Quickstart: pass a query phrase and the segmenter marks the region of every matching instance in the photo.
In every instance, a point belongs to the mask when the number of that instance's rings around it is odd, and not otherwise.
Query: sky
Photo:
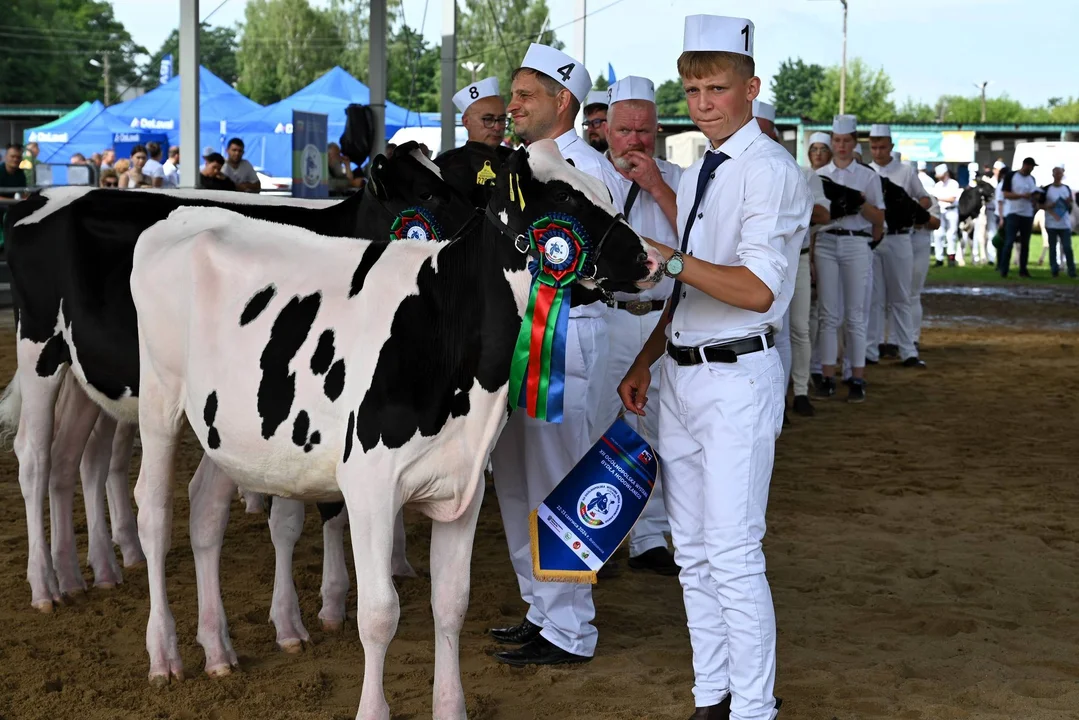
[[[989,80],[988,97],[1007,95],[1028,105],[1044,105],[1049,97],[1068,97],[1072,84],[1068,71],[1054,72],[1051,67],[1068,68],[1076,58],[1074,31],[1079,25],[1079,2],[1052,3],[1051,18],[1016,0],[849,0],[848,31],[848,58],[861,57],[873,68],[883,67],[897,89],[891,98],[900,106],[908,97],[932,104],[943,94],[974,96],[980,92],[973,84]],[[594,78],[611,64],[617,76],[642,75],[659,83],[677,77],[675,63],[680,52],[685,15],[701,13],[737,15],[746,13],[756,26],[755,59],[763,83],[762,98],[770,99],[769,81],[783,60],[794,57],[826,66],[840,64],[842,48],[842,7],[839,0],[758,0],[752,3],[730,0],[587,0],[585,63]],[[180,0],[111,0],[115,12],[136,41],[153,53],[178,23]],[[404,17],[411,27],[421,26],[427,40],[440,42],[443,0],[404,0]],[[579,56],[574,30],[578,0],[547,0],[551,24],[571,55]],[[243,19],[245,0],[201,0],[201,17],[214,25],[231,25]],[[328,0],[311,0],[313,5],[326,6]],[[459,69],[459,81],[466,73]]]

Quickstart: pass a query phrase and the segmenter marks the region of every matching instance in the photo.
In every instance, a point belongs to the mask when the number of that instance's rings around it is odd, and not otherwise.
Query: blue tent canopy
[[[39,146],[38,161],[42,163],[67,163],[73,153],[81,153],[88,158],[94,153],[113,147],[114,135],[129,131],[129,127],[115,116],[111,115],[102,103],[95,101],[91,103],[85,103],[66,115],[45,125],[24,131],[24,142],[37,142]]]
[[[229,134],[241,137],[245,143],[245,157],[272,176],[282,177],[291,175],[292,153],[292,114],[294,110],[325,114],[328,118],[328,139],[335,143],[344,131],[346,122],[345,109],[350,104],[367,104],[371,101],[369,88],[340,67],[336,66],[309,85],[281,101],[253,111],[229,124]],[[431,125],[430,114],[411,111],[386,101],[386,138],[390,137],[402,127]]]
[[[207,146],[219,147],[223,145],[226,135],[232,134],[232,121],[262,107],[258,104],[244,96],[204,67],[200,66],[200,108],[200,123],[199,144],[200,148]],[[180,134],[180,76],[175,76],[166,83],[143,95],[122,103],[109,107],[107,111],[125,124],[125,129],[164,132],[168,135],[169,144],[179,144]]]

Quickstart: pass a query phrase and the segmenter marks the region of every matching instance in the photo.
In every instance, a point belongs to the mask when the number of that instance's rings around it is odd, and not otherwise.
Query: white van
[[[1065,173],[1063,182],[1073,188],[1079,189],[1079,142],[1055,141],[1057,142],[1030,142],[1017,144],[1010,168],[1018,171],[1024,158],[1032,157],[1037,164],[1032,173],[1039,187],[1053,183],[1052,170],[1057,163],[1063,161],[1065,165]]]
[[[435,158],[442,152],[441,144],[442,136],[442,127],[408,127],[399,129],[387,142],[399,145],[409,141],[414,141],[426,145]],[[468,139],[467,129],[462,126],[455,126],[455,147],[462,147]]]

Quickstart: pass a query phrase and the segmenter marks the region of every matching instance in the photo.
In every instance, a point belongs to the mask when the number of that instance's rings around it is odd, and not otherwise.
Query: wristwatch
[[[664,274],[672,278],[677,277],[682,271],[684,267],[684,255],[679,251],[675,251],[669,260],[665,263]]]

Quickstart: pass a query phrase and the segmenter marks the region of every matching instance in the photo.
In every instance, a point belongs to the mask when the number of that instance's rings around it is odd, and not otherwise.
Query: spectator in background
[[[1027,267],[1030,237],[1032,229],[1034,210],[1032,197],[1037,188],[1036,182],[1031,174],[1036,163],[1032,157],[1026,157],[1020,169],[1007,175],[1002,185],[1002,193],[1004,200],[1004,213],[1005,225],[1004,246],[998,254],[998,269],[1002,277],[1007,277],[1013,249],[1017,244],[1019,250],[1019,277],[1030,277]]]
[[[27,186],[27,177],[25,171],[20,166],[22,159],[22,148],[16,144],[10,144],[6,146],[3,165],[0,169],[0,188],[22,188]],[[0,197],[14,198],[16,194],[12,193],[0,193]]]
[[[119,176],[116,170],[112,168],[107,168],[103,170],[102,169],[99,181],[99,186],[102,188],[119,188]]]
[[[1045,200],[1042,207],[1045,211],[1044,226],[1048,238],[1051,273],[1053,277],[1057,277],[1060,269],[1057,254],[1058,241],[1063,251],[1068,277],[1076,278],[1076,271],[1072,246],[1071,221],[1070,215],[1074,205],[1074,194],[1068,186],[1062,183],[1065,168],[1063,163],[1058,163],[1053,170],[1053,183],[1046,187]]]
[[[608,95],[607,91],[598,91],[594,90],[587,93],[583,110],[584,118],[582,125],[586,141],[600,153],[605,153],[608,148],[608,119]]]
[[[209,146],[205,146],[202,150],[202,163],[199,168],[200,172],[205,168],[206,163],[209,156],[214,155],[217,151],[213,147]]]
[[[245,192],[259,193],[261,189],[261,184],[251,163],[243,158],[244,150],[244,144],[242,140],[234,137],[228,141],[227,148],[228,160],[219,171],[235,183],[235,189]]]
[[[168,153],[168,158],[163,165],[162,170],[164,178],[164,187],[179,187],[179,176],[180,154],[179,147],[175,146],[170,146]]]
[[[74,165],[88,165],[87,161],[84,155],[80,153],[74,153],[70,159],[69,164]]]
[[[131,159],[129,168],[120,175],[119,188],[129,188],[152,187],[151,180],[144,172],[145,165],[148,159],[148,154],[146,148],[142,145],[135,145],[131,152]]]
[[[218,153],[212,153],[204,158],[206,162],[201,170],[199,180],[199,186],[205,189],[234,191],[238,189],[233,180],[223,173],[223,169],[227,164],[225,158]]]
[[[354,177],[351,161],[341,153],[340,146],[332,142],[327,145],[327,155],[329,179],[329,190],[331,194],[341,195],[364,186],[364,177]]]
[[[35,167],[37,164],[37,158],[39,154],[39,147],[37,142],[29,142],[23,150],[23,156],[19,168],[25,171],[26,183],[29,187],[34,185],[36,176]]]
[[[934,233],[935,266],[943,266],[946,252],[949,265],[955,265],[956,245],[958,229],[958,208],[957,203],[961,190],[957,182],[951,177],[949,168],[946,164],[942,163],[936,166],[934,171],[937,181],[929,194],[937,199],[941,212],[941,227]]]
[[[116,162],[112,169],[113,169],[117,172],[118,176],[122,176],[123,174],[127,172],[131,165],[131,161],[127,158],[116,161]]]
[[[384,151],[382,154],[388,159],[392,158],[394,152],[397,146],[396,144],[392,143],[387,143]]]
[[[152,141],[146,144],[146,149],[148,156],[143,172],[150,180],[151,186],[155,188],[160,188],[164,186],[164,181],[163,166],[161,161],[162,153],[161,148],[159,143]]]
[[[116,159],[115,150],[112,148],[108,148],[102,154],[100,167],[103,169],[112,168],[116,165]]]
[[[102,162],[102,153],[93,153],[90,159],[90,163],[96,168],[100,169]]]

